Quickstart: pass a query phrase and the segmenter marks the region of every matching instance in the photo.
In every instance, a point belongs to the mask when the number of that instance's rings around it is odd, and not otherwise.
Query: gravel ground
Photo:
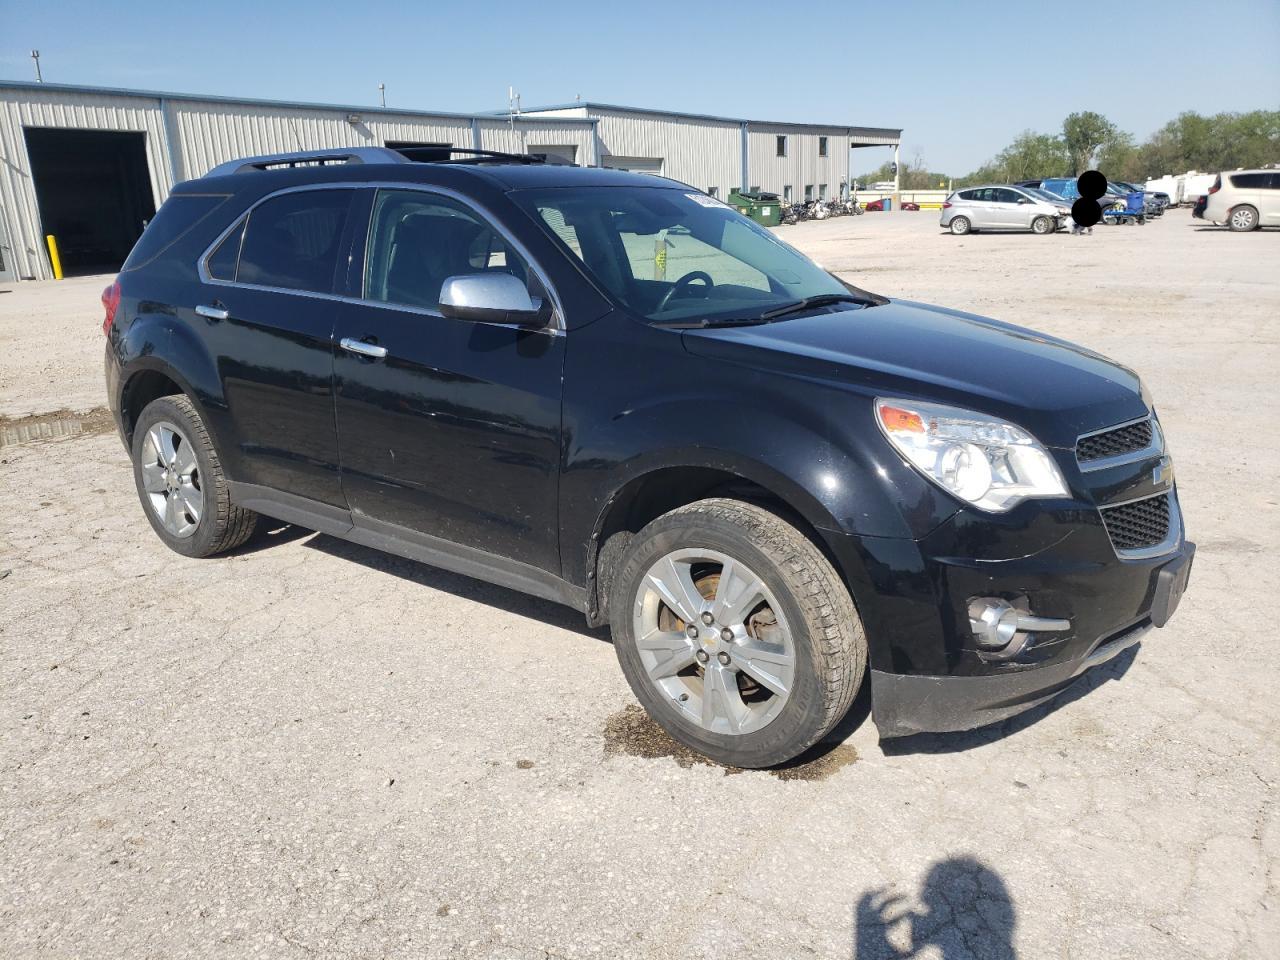
[[[1200,547],[1193,582],[1175,621],[1047,706],[992,730],[879,745],[864,695],[836,736],[805,763],[784,772],[725,772],[678,751],[636,711],[607,639],[564,608],[304,531],[276,528],[227,559],[191,562],[164,549],[142,517],[123,450],[96,415],[70,416],[102,406],[99,278],[22,285],[0,294],[0,836],[0,939],[5,957],[721,957],[1268,958],[1280,955],[1280,858],[1277,598],[1258,576],[1278,555],[1280,236],[1206,229],[1180,210],[1146,226],[1098,228],[1093,236],[945,236],[930,212],[881,214],[780,228],[781,236],[871,290],[982,312],[1081,341],[1142,371],[1171,438],[1189,531]]]

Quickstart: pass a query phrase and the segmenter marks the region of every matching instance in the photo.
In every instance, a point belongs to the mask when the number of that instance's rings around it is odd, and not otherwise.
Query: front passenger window
[[[464,205],[449,198],[420,191],[380,190],[374,203],[365,268],[364,299],[437,311],[443,282],[452,276],[497,272],[511,273],[527,285],[530,280],[526,264],[499,233]]]

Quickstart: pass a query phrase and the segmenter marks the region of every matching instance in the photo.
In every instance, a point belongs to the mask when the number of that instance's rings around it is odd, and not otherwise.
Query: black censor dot
[[[1105,193],[1108,185],[1106,177],[1097,170],[1089,170],[1080,175],[1077,181],[1077,188],[1080,196],[1073,204],[1071,210],[1072,219],[1081,227],[1091,227],[1099,222],[1102,217],[1101,206],[1098,202]]]

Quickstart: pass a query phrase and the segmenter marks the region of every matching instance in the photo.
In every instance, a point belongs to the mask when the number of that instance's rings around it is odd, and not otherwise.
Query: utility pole
[[[380,95],[380,103],[381,107],[386,108],[385,89],[385,83],[379,83],[378,87]]]
[[[40,58],[39,50],[33,49],[31,52],[31,57],[34,61],[35,73],[37,82],[43,82],[39,58]]]

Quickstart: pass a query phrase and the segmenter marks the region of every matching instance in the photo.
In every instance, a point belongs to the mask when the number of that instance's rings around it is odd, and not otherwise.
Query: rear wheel
[[[720,763],[747,768],[770,767],[796,757],[830,731],[848,709],[866,668],[866,642],[848,591],[822,552],[795,527],[760,507],[733,500],[710,499],[679,508],[650,523],[632,541],[612,583],[609,608],[615,647],[623,671],[638,700],[655,720],[676,739]]]
[[[257,514],[233,505],[215,448],[195,407],[187,397],[175,394],[154,400],[143,409],[134,428],[132,449],[136,487],[146,515],[157,535],[174,551],[190,557],[206,557],[238,546],[250,537],[256,525]]]
[[[961,216],[956,216],[950,221],[949,228],[953,235],[961,236],[969,233],[971,229],[971,223],[968,218]]]
[[[1047,216],[1038,216],[1032,221],[1031,228],[1035,234],[1046,235],[1053,232],[1053,224],[1051,218]]]
[[[1237,232],[1247,232],[1257,228],[1259,221],[1258,211],[1250,205],[1241,205],[1232,209],[1229,215],[1228,224],[1231,230]]]

